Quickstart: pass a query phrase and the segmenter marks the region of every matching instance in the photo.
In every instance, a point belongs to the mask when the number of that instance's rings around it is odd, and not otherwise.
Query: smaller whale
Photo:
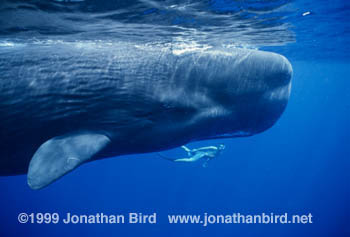
[[[0,175],[14,175],[28,173],[28,184],[33,189],[43,188],[84,163],[114,156],[161,151],[183,145],[190,142],[208,139],[250,136],[264,131],[272,126],[279,118],[287,105],[290,93],[292,73],[292,67],[286,58],[278,54],[256,50],[236,49],[228,51],[216,49],[199,50],[175,55],[171,49],[141,47],[128,43],[99,44],[60,42],[49,44],[25,44],[18,46],[0,47]]]

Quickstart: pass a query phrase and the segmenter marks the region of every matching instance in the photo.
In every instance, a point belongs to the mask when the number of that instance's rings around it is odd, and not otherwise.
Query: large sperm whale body
[[[31,188],[39,190],[85,162],[119,155],[152,152],[172,148],[194,141],[223,137],[250,136],[270,128],[277,120],[285,108],[290,95],[292,67],[286,58],[278,54],[254,50],[236,49],[229,51],[210,49],[179,54],[174,54],[170,49],[141,47],[129,44],[56,43],[51,45],[32,44],[4,47],[0,49],[0,175],[11,175],[28,173],[28,183]]]

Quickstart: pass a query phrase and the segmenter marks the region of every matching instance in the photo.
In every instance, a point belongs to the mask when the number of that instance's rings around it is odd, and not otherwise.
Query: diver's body
[[[172,159],[162,156],[164,158],[171,161],[176,162],[193,162],[197,161],[201,159],[205,159],[205,162],[207,162],[212,159],[220,155],[225,148],[225,146],[221,144],[218,147],[214,146],[203,147],[195,149],[189,149],[188,147],[184,146],[180,147],[182,148],[186,151],[189,157],[185,158]]]

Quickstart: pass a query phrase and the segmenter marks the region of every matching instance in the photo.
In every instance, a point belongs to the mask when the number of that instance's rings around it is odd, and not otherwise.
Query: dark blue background
[[[350,187],[349,183],[350,153],[349,141],[350,101],[350,76],[348,26],[349,18],[336,17],[331,20],[339,20],[336,28],[325,22],[320,32],[328,31],[327,35],[313,35],[314,41],[305,36],[307,26],[311,33],[317,23],[317,13],[321,11],[317,1],[313,1],[314,5],[301,5],[299,11],[315,8],[315,14],[311,14],[308,19],[295,17],[290,21],[295,25],[296,43],[281,47],[270,47],[266,49],[282,53],[290,59],[294,69],[292,92],[288,107],[276,125],[268,131],[254,137],[217,141],[208,141],[188,145],[192,147],[225,143],[227,148],[222,156],[210,162],[208,167],[204,168],[198,163],[191,164],[172,163],[152,154],[119,157],[86,164],[43,190],[33,191],[26,186],[26,176],[0,177],[0,236],[139,236],[330,236],[350,236]],[[158,213],[158,223],[154,225],[147,224],[101,225],[74,225],[18,224],[17,215],[21,212],[59,212],[62,216],[69,212],[79,214],[93,214],[102,212],[106,214],[125,214],[129,212]],[[197,225],[171,225],[167,223],[167,214],[201,214],[205,212],[216,214],[230,214],[234,212],[245,214],[275,213],[304,214],[313,213],[313,224],[284,225],[280,224],[217,224],[204,227]],[[184,154],[180,149],[165,152],[167,156],[177,157]],[[343,16],[345,10],[339,7],[339,16]],[[343,2],[335,1],[341,7]]]
[[[350,231],[349,224],[350,217],[349,198],[349,155],[350,85],[348,78],[350,71],[349,64],[342,62],[293,62],[295,72],[292,96],[287,109],[279,122],[270,130],[262,134],[248,138],[224,140],[227,149],[223,155],[204,168],[199,164],[186,164],[172,163],[161,159],[154,154],[120,157],[86,164],[49,187],[39,191],[32,191],[26,185],[26,176],[8,177],[1,177],[0,182],[1,195],[0,236],[12,236],[13,232],[18,236],[55,236],[83,234],[87,236],[93,236],[100,232],[106,235],[117,234],[123,236],[151,235],[190,236],[200,233],[204,236],[235,236],[349,236]],[[16,221],[19,212],[57,212],[63,215],[67,212],[79,214],[94,214],[98,212],[109,214],[126,214],[130,212],[158,213],[158,224],[96,225],[51,225],[25,224],[21,225]],[[265,225],[244,224],[238,225],[213,225],[206,227],[195,225],[167,225],[167,214],[201,214],[205,212],[216,214],[230,214],[234,212],[249,214],[270,213],[313,214],[313,224],[283,225],[279,224]],[[218,143],[220,141],[209,141],[188,145],[193,147]],[[183,154],[179,149],[165,153],[175,157]]]

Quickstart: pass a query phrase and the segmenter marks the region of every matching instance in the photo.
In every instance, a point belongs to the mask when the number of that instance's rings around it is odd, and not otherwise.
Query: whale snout
[[[291,88],[291,84],[293,73],[292,65],[286,57],[275,53],[259,51],[251,51],[249,56],[245,58],[246,60],[241,62],[241,70],[237,77],[235,77],[238,70],[233,70],[233,76],[230,81],[236,81],[228,90],[231,96],[227,96],[231,102],[228,107],[231,112],[230,118],[228,118],[228,124],[224,124],[232,130],[227,133],[236,136],[241,136],[252,135],[264,131],[272,126],[280,117],[287,105],[290,96]]]
[[[287,58],[281,55],[277,55],[280,57],[280,64],[281,64],[279,68],[280,68],[278,72],[280,80],[283,82],[290,83],[293,73],[292,65],[291,64]]]
[[[287,58],[279,54],[264,52],[260,53],[262,54],[256,56],[260,59],[256,62],[260,62],[260,65],[257,66],[262,80],[265,85],[267,85],[267,91],[276,89],[284,86],[288,86],[291,82],[293,71],[291,64]]]
[[[272,82],[276,82],[269,88],[271,89],[265,93],[269,95],[270,99],[279,100],[288,100],[290,95],[291,83],[293,72],[292,66],[288,59],[285,57],[281,55],[276,55],[277,59],[277,65],[272,68],[271,79]]]

